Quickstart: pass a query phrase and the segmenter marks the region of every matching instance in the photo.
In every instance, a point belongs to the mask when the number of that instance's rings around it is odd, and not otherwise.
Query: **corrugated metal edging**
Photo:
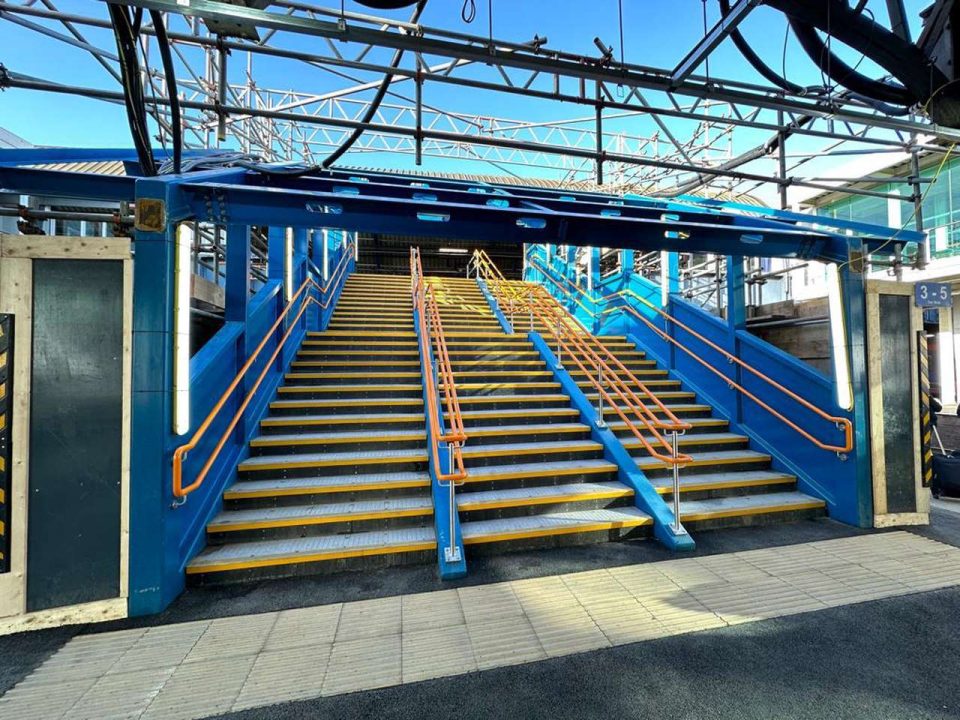
[[[125,168],[123,161],[87,161],[83,162],[53,163],[24,166],[35,169],[65,172],[72,172],[114,176],[126,176]]]

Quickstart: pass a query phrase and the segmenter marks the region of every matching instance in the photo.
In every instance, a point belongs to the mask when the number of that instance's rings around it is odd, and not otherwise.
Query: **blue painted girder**
[[[541,243],[546,242],[584,246],[599,245],[641,249],[825,259],[842,261],[847,259],[847,236],[799,230],[789,225],[770,227],[768,221],[746,224],[751,219],[725,214],[690,216],[672,213],[668,216],[644,217],[642,208],[615,216],[583,212],[559,212],[541,207],[503,207],[487,204],[488,198],[478,193],[457,193],[455,201],[441,201],[439,191],[424,200],[398,196],[398,190],[373,189],[378,194],[352,193],[354,188],[332,192],[291,189],[289,185],[310,186],[315,178],[281,179],[287,187],[277,187],[278,178],[270,177],[271,187],[211,182],[186,182],[180,187],[197,217],[206,221],[211,201],[226,210],[226,222],[311,227],[323,226],[363,232],[448,237],[462,240]],[[322,188],[330,183],[317,182]]]
[[[39,195],[109,201],[133,201],[135,197],[135,187],[137,177],[100,175],[96,174],[54,171],[25,168],[0,166],[0,191],[29,195]]]

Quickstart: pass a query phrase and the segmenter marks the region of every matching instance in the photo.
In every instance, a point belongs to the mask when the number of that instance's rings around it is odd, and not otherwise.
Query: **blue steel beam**
[[[280,223],[308,228],[318,225],[365,232],[449,237],[472,241],[495,239],[503,243],[542,242],[588,246],[603,245],[647,250],[669,249],[677,251],[846,260],[848,237],[795,229],[733,224],[720,215],[710,218],[719,222],[696,222],[678,217],[654,218],[547,212],[533,209],[389,197],[330,193],[210,182],[206,183],[185,183],[182,187],[198,219],[217,220],[208,216],[211,204],[224,208],[230,222],[257,224]]]
[[[678,200],[685,202],[696,202],[708,207],[717,209],[753,213],[796,225],[813,225],[851,231],[858,235],[869,245],[883,243],[893,239],[906,243],[910,242],[922,244],[926,242],[926,234],[904,228],[893,228],[825,216],[800,213],[734,202],[699,198],[691,196],[678,196]]]
[[[896,229],[870,224],[824,218],[824,222],[813,220],[813,216],[740,203],[727,202],[686,195],[671,199],[654,198],[634,195],[621,197],[599,193],[562,191],[518,185],[480,184],[466,181],[436,180],[432,178],[361,171],[353,172],[346,171],[326,174],[320,178],[310,178],[337,182],[342,187],[353,187],[359,192],[373,194],[373,189],[387,186],[394,189],[397,194],[386,192],[395,197],[402,197],[404,191],[422,194],[436,194],[439,198],[444,196],[443,190],[468,192],[471,199],[488,193],[498,195],[498,199],[516,199],[550,208],[558,212],[581,212],[594,210],[601,213],[617,211],[633,215],[632,208],[636,208],[682,215],[689,214],[709,215],[716,222],[729,222],[747,227],[759,227],[788,229],[799,224],[816,224],[841,231],[852,230],[870,246],[882,244],[894,237],[904,242],[925,242],[924,236],[914,231]],[[837,231],[837,236],[846,234]]]
[[[112,176],[96,174],[0,167],[0,191],[28,195],[40,195],[110,201],[133,201],[135,197],[135,184],[138,178],[127,176]]]
[[[82,148],[60,147],[43,147],[41,148],[16,148],[0,150],[0,167],[14,167],[28,164],[33,165],[42,164],[117,161],[139,163],[136,151],[130,148]],[[184,149],[183,154],[185,158],[216,154],[217,150],[195,149]],[[164,160],[172,155],[172,151],[162,148],[154,148],[153,153],[158,160]]]

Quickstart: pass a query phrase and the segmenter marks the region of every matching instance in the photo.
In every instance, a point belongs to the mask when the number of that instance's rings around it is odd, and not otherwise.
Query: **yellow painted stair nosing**
[[[421,440],[425,439],[425,431],[411,431],[407,433],[399,433],[392,435],[351,435],[344,433],[345,437],[330,438],[296,437],[292,439],[288,436],[281,436],[281,440],[275,440],[273,435],[262,435],[250,441],[250,447],[278,447],[304,445],[316,445],[352,443],[387,442],[404,442]]]
[[[602,522],[565,527],[548,528],[477,536],[464,539],[464,545],[471,545],[543,537],[590,532],[599,532],[616,529],[638,527],[652,525],[653,521],[649,518],[639,518],[635,521]]]
[[[372,520],[409,517],[428,516],[433,514],[432,507],[395,510],[385,510],[360,513],[343,513],[336,515],[313,517],[285,518],[277,520],[265,520],[237,523],[221,523],[211,522],[207,527],[207,533],[226,533],[256,530],[331,524],[339,522],[363,522]]]
[[[496,509],[569,502],[587,502],[592,500],[609,499],[616,499],[626,497],[631,497],[635,494],[632,489],[625,487],[621,489],[614,489],[584,493],[558,493],[554,495],[541,495],[532,497],[512,498],[483,501],[470,501],[469,494],[461,495],[458,504],[458,511],[469,512]]]
[[[791,485],[797,482],[796,478],[788,475],[778,476],[772,475],[768,478],[731,480],[720,483],[715,482],[697,483],[696,476],[689,477],[681,483],[681,496],[687,492],[696,492],[714,490],[724,490],[753,487],[760,487],[768,485]],[[656,492],[661,495],[672,495],[672,486],[655,486]]]
[[[218,563],[187,565],[186,574],[198,574],[236,570],[240,570],[305,563],[328,561],[358,557],[365,557],[379,555],[436,550],[436,541],[391,546],[352,549],[345,551],[333,551],[324,553],[301,554],[290,556],[273,556],[249,560]]]
[[[424,451],[423,454],[412,454],[401,457],[375,456],[361,456],[332,459],[286,460],[251,464],[247,461],[241,462],[238,466],[238,472],[244,473],[293,469],[305,469],[323,467],[349,467],[355,465],[371,465],[391,463],[427,463],[427,455]]]
[[[684,513],[681,508],[681,521],[692,522],[704,520],[721,519],[731,517],[742,517],[774,513],[825,508],[826,504],[821,500],[812,500],[802,503],[798,503],[740,508],[733,508],[715,511],[710,511],[694,513]]]
[[[225,500],[260,499],[278,497],[293,497],[307,495],[328,495],[333,494],[389,490],[405,490],[430,487],[430,480],[427,478],[419,481],[389,482],[371,484],[367,483],[354,485],[324,485],[298,486],[286,489],[280,488],[276,489],[251,491],[233,488],[226,490],[223,496]],[[323,478],[318,478],[318,482]]]

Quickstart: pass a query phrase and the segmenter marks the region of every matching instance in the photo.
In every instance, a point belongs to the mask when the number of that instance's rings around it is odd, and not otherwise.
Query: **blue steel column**
[[[743,257],[737,256],[726,256],[727,285],[727,323],[729,335],[729,348],[735,357],[740,357],[741,351],[738,333],[746,328],[745,276],[744,272]],[[742,407],[743,398],[742,394],[736,393],[736,422],[741,422],[743,418]],[[730,365],[734,381],[742,385],[742,371],[740,366],[734,363]]]
[[[293,229],[292,266],[292,284],[294,293],[303,284],[307,276],[307,229],[298,227]],[[284,363],[286,367],[298,350],[298,343],[294,342],[299,334],[307,330],[310,319],[314,317],[316,312],[316,306],[311,306],[298,323],[298,329],[283,350]],[[307,292],[313,294],[309,289]]]
[[[224,318],[226,322],[237,322],[246,324],[249,304],[249,281],[251,264],[250,247],[250,227],[245,225],[231,224],[226,227],[227,240],[226,257],[225,302]],[[249,332],[244,332],[238,337],[237,365],[234,372],[239,372],[246,358],[251,355],[259,339],[251,336]],[[239,442],[243,442],[248,432],[246,414],[239,419],[236,430],[236,436]],[[242,384],[242,398],[249,389],[251,379],[245,378]]]
[[[235,321],[246,322],[249,299],[249,281],[251,265],[249,227],[245,225],[236,225],[232,224],[227,226],[226,272],[225,289],[225,318],[226,322]]]
[[[172,382],[174,273],[176,218],[167,217],[165,230],[158,232],[135,231],[133,338],[132,427],[130,491],[129,594],[128,606],[130,615],[158,613],[183,590],[183,576],[169,577],[166,570],[176,562],[176,547],[168,541],[167,512],[173,502],[168,447],[172,424]],[[168,214],[174,207],[175,186],[160,179],[141,179],[136,182],[136,199],[150,198],[162,201]]]
[[[837,520],[869,528],[873,523],[873,493],[869,422],[866,329],[865,285],[864,274],[856,269],[851,261],[840,266],[841,290],[845,316],[853,398],[854,447],[848,460],[856,463],[856,480],[855,497],[846,502],[842,499],[837,503],[839,511],[835,516]]]
[[[621,279],[621,288],[625,288],[629,286],[629,279],[634,269],[635,257],[635,251],[632,249],[621,249],[620,261],[621,265],[620,271]]]

